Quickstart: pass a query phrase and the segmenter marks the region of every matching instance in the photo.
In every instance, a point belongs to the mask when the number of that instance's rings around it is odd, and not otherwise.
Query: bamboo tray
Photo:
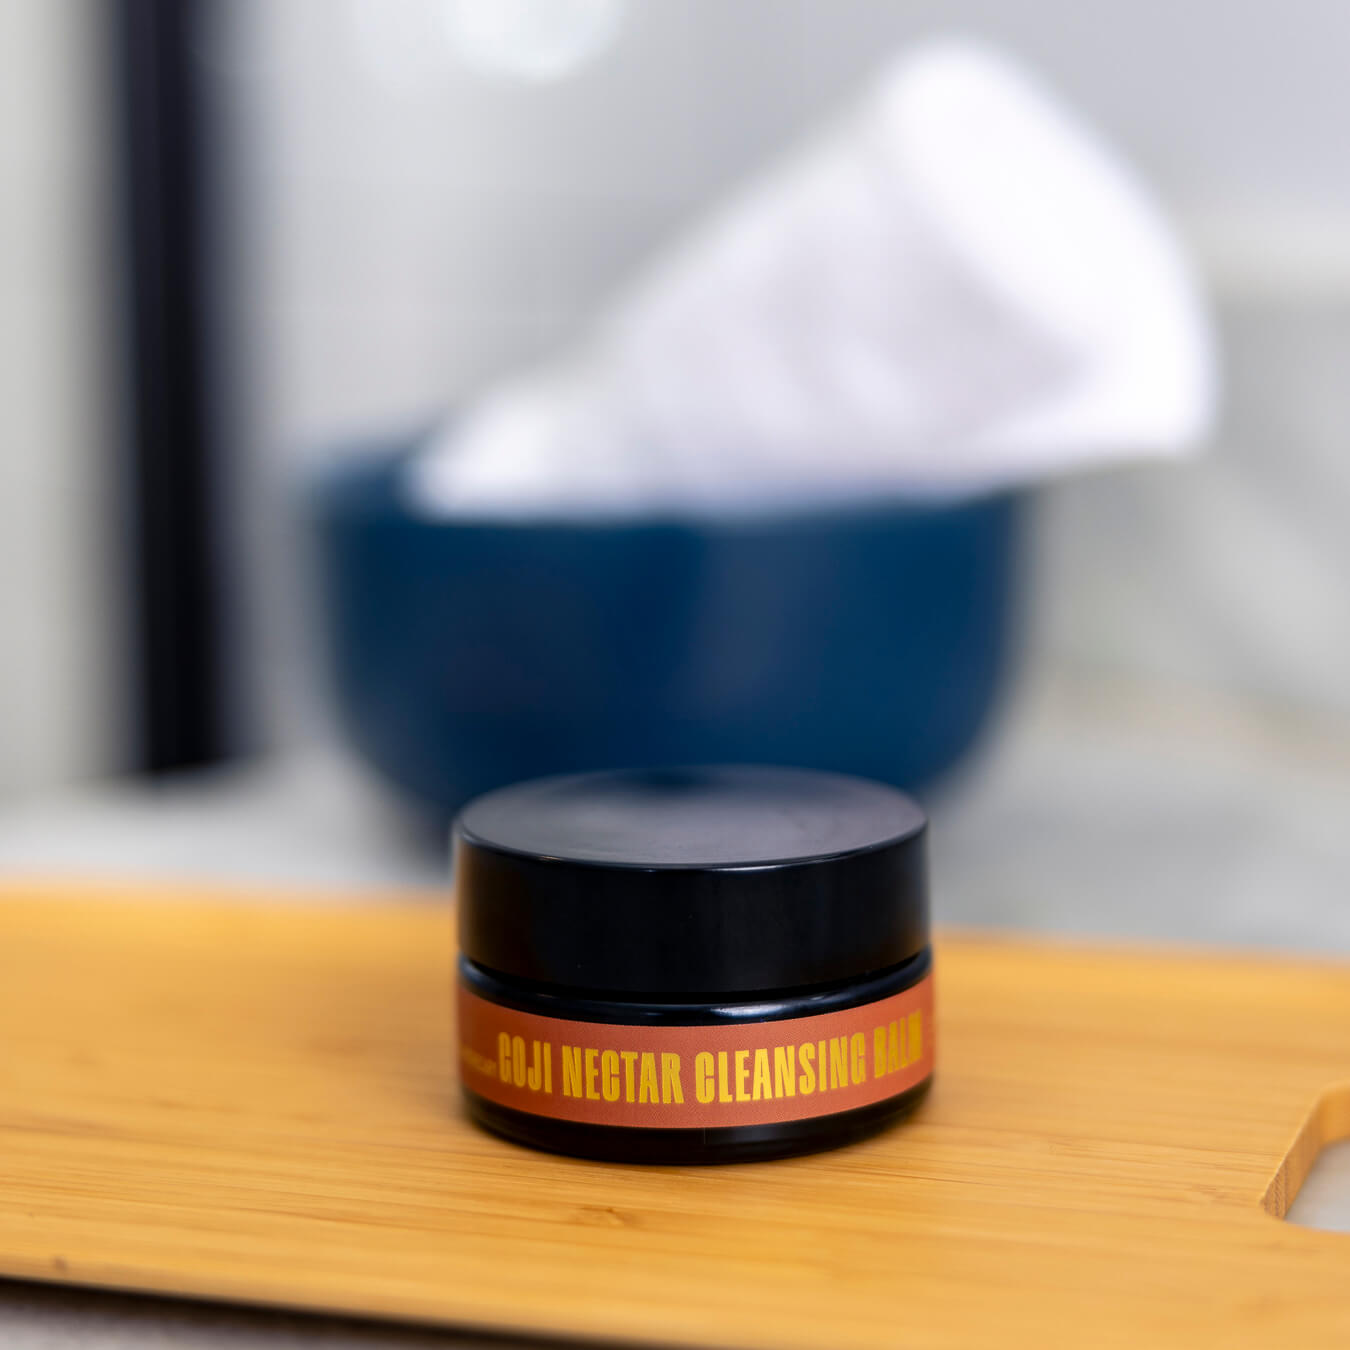
[[[460,1115],[452,1073],[451,920],[447,907],[403,901],[340,908],[9,886],[0,890],[0,1275],[573,1338],[721,1347],[1198,1346],[1350,1346],[1350,1239],[1278,1221],[1323,1141],[1350,1130],[1350,967],[1081,948],[948,934],[938,947],[939,1082],[914,1121],[867,1143],[801,1160],[715,1169],[644,1169],[535,1155],[476,1131]]]

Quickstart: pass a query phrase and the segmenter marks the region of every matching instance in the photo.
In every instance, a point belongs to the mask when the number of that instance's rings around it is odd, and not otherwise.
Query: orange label
[[[934,1065],[932,974],[905,991],[855,1008],[791,1019],[699,1026],[649,1026],[564,1020],[503,1007],[460,987],[458,1001],[461,1072],[465,1086],[482,1097],[520,1111],[581,1123],[654,1128],[701,1128],[785,1122],[842,1112],[897,1096],[928,1078]]]

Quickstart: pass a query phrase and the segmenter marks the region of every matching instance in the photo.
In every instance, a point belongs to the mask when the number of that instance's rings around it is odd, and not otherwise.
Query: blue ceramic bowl
[[[985,722],[1009,661],[1017,503],[1006,496],[938,510],[891,506],[733,523],[446,523],[409,513],[397,489],[406,442],[324,474],[310,494],[319,548],[323,627],[340,716],[355,747],[386,777],[444,818],[480,791],[539,775],[602,768],[719,762],[784,763],[860,774],[915,790],[930,782],[970,747]]]

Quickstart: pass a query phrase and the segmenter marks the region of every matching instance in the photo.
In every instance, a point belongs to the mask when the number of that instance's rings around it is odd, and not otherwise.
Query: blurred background
[[[505,25],[448,0],[0,0],[0,866],[12,873],[248,879],[340,888],[443,881],[445,820],[459,793],[525,767],[575,767],[578,738],[602,761],[704,745],[867,770],[915,788],[933,810],[937,911],[942,919],[1260,944],[1350,948],[1350,529],[1350,168],[1344,152],[1350,11],[1335,0],[1257,6],[893,0],[656,0],[508,5]],[[783,516],[767,566],[830,574],[834,624],[800,630],[798,664],[755,630],[738,649],[742,697],[775,713],[750,737],[748,715],[703,697],[717,734],[678,716],[644,741],[626,707],[546,706],[529,680],[486,712],[479,684],[512,685],[535,611],[506,627],[436,581],[441,568],[490,597],[528,596],[548,558],[518,531],[422,548],[391,525],[388,484],[361,477],[375,447],[402,448],[513,370],[565,349],[686,227],[856,96],[889,55],[939,31],[978,38],[1029,64],[1150,183],[1190,255],[1217,327],[1224,393],[1199,456],[1102,468],[960,503],[940,522]],[[624,630],[657,660],[669,645],[716,690],[733,678],[708,613],[763,612],[761,545],[676,520],[629,574],[622,548],[594,566],[642,579]],[[579,564],[567,611],[588,637],[542,687],[570,688],[595,660],[621,685],[643,662],[608,649]],[[361,521],[354,555],[324,530],[337,482]],[[804,652],[837,639],[873,676],[816,670]],[[838,722],[840,702],[872,707],[888,735]],[[677,641],[667,586],[698,576]],[[814,674],[788,714],[773,701],[808,665]],[[914,747],[949,713],[950,725],[921,755]],[[937,596],[927,619],[905,596]],[[405,588],[391,601],[370,578]],[[861,628],[837,616],[864,605]]]

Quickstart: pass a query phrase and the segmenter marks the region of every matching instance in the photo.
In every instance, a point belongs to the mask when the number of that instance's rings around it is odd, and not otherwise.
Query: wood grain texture
[[[1350,1236],[1307,1231],[1277,1221],[1323,1140],[1349,1131],[1350,1030],[1350,970],[1340,966],[1088,949],[952,934],[938,945],[938,1083],[914,1121],[860,1146],[788,1162],[705,1169],[644,1169],[535,1155],[477,1131],[461,1117],[452,1073],[451,922],[447,908],[403,902],[332,909],[181,897],[172,902],[10,885],[0,900],[0,1274],[574,1337],[726,1347],[1205,1346],[1350,1346]]]

